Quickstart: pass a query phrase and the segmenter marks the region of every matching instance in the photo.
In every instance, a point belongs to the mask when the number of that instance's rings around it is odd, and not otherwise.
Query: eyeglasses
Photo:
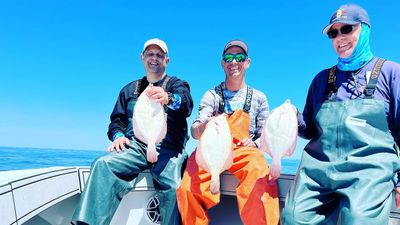
[[[150,52],[145,52],[143,53],[146,58],[153,57],[155,56],[159,59],[163,60],[165,58],[165,54],[156,53]]]
[[[229,63],[233,61],[233,59],[235,59],[237,63],[238,62],[244,62],[247,58],[247,56],[243,53],[234,54],[228,53],[229,54],[225,54],[222,59],[224,60],[222,61]]]
[[[352,32],[353,30],[353,25],[345,25],[340,28],[340,33],[343,34],[348,34]],[[339,30],[337,29],[330,29],[327,33],[328,37],[331,39],[333,39],[337,37],[339,33]]]

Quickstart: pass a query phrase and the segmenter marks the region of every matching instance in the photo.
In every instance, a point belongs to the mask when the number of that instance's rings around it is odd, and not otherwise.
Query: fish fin
[[[233,150],[231,147],[231,152],[230,152],[228,157],[223,166],[223,170],[227,170],[228,169],[232,166],[233,162]]]
[[[267,128],[263,128],[262,131],[260,140],[260,144],[259,149],[265,152],[272,157],[271,151],[269,150],[268,145],[269,145],[268,140],[269,138],[268,133],[265,129]],[[267,123],[265,123],[264,126],[267,126]]]
[[[298,132],[296,129],[296,135],[291,146],[287,152],[284,154],[287,156],[291,156],[294,152],[296,150],[297,140],[297,134],[298,136],[297,132]]]
[[[135,137],[139,139],[141,141],[145,143],[147,143],[147,141],[145,137],[141,132],[140,126],[137,120],[137,116],[135,115],[133,115],[132,120],[132,126],[133,132]]]
[[[141,120],[141,116],[143,113],[143,109],[141,108],[141,104],[142,106],[146,100],[147,96],[145,95],[141,95],[138,99],[133,110],[132,121],[132,126],[133,132],[135,137],[141,141],[147,144],[147,140],[146,136],[142,131],[144,130],[143,125],[143,121]]]
[[[208,172],[210,171],[210,169],[207,164],[202,153],[201,146],[198,146],[195,152],[196,155],[195,156],[196,162],[200,167]]]
[[[167,132],[167,114],[165,114],[164,117],[164,121],[163,126],[156,140],[156,143],[160,143],[166,136]]]

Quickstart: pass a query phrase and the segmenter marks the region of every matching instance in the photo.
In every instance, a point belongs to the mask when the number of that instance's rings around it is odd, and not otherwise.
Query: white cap
[[[161,48],[162,51],[166,54],[168,53],[168,49],[166,43],[163,41],[157,38],[152,38],[154,39],[151,39],[145,42],[143,49],[143,51],[141,52],[143,52],[151,45],[156,45]]]

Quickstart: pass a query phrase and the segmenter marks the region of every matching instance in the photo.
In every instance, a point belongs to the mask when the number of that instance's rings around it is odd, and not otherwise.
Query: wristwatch
[[[170,92],[167,92],[168,96],[168,101],[167,105],[168,105],[172,104],[175,100],[175,99],[174,95]]]

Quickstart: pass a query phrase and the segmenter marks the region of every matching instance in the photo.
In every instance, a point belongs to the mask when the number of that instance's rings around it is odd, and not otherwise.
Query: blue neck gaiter
[[[353,71],[357,70],[361,68],[369,62],[373,57],[373,55],[370,49],[369,41],[370,35],[370,29],[368,25],[364,24],[362,24],[361,30],[358,41],[356,47],[352,53],[348,58],[338,58],[338,63],[337,65],[340,70],[345,71]]]

